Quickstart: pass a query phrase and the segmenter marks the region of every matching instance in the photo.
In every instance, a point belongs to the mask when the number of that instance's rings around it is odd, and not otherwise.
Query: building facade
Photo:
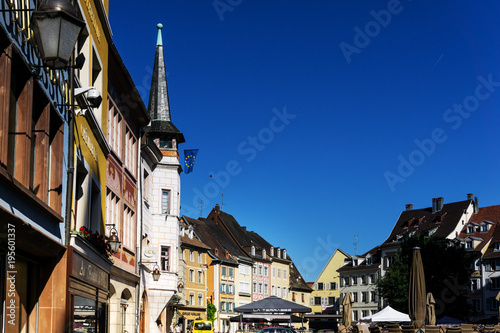
[[[178,279],[177,274],[178,270],[180,247],[179,233],[180,227],[179,219],[180,207],[180,173],[182,169],[179,162],[178,144],[184,142],[184,137],[171,121],[161,29],[162,25],[158,24],[158,31],[152,81],[148,106],[148,110],[151,122],[146,131],[147,136],[156,144],[162,154],[162,158],[158,163],[152,173],[143,177],[151,178],[151,186],[148,196],[150,200],[147,205],[150,216],[149,224],[143,228],[151,232],[142,234],[142,242],[148,244],[145,248],[154,254],[155,260],[150,260],[141,267],[141,300],[148,300],[140,305],[149,317],[143,321],[149,324],[145,329],[151,332],[167,332],[172,321],[177,305],[173,296],[177,294]],[[156,267],[160,273],[158,281],[153,280],[152,273]]]

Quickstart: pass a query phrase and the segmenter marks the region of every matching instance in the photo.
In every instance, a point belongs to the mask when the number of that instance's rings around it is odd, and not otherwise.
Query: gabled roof
[[[431,207],[420,209],[407,210],[402,212],[390,235],[382,245],[382,246],[401,239],[399,237],[412,234],[418,235],[422,234],[427,235],[431,230],[435,229],[434,235],[438,238],[446,238],[455,230],[465,210],[466,210],[473,204],[473,200],[469,199],[464,201],[444,204],[441,210],[433,213]]]
[[[325,265],[322,270],[319,274],[316,280],[316,282],[318,281],[321,276],[322,275],[333,260],[334,256],[338,255],[336,254],[341,254],[345,256],[345,258],[351,258],[351,256],[339,248],[337,248],[331,256],[327,263]]]
[[[353,266],[353,261],[351,256],[349,262],[343,266],[336,271],[340,273],[345,272],[364,271],[368,270],[377,269],[380,265],[380,257],[379,253],[381,248],[378,246],[358,257],[362,257],[366,258],[369,254],[372,259],[371,264],[367,264],[366,260],[357,266]]]
[[[299,271],[295,266],[293,263],[290,266],[290,276],[289,274],[290,279],[289,283],[292,290],[297,290],[307,292],[312,292],[313,290],[303,278]],[[287,254],[288,260],[292,261],[290,257],[289,258]]]
[[[478,213],[472,215],[469,221],[470,222],[481,224],[483,221],[494,222],[490,226],[488,233],[482,233],[477,231],[472,235],[474,236],[483,238],[485,240],[480,245],[475,248],[475,250],[482,250],[486,245],[487,247],[484,252],[483,259],[500,258],[500,251],[494,251],[495,247],[495,243],[500,242],[500,228],[498,227],[500,223],[500,205],[494,205],[496,206],[491,206],[479,208]],[[466,225],[460,235],[462,237],[471,236],[465,232],[467,232]]]
[[[233,258],[235,254],[231,252],[232,246],[228,245],[229,249],[225,247],[230,243],[223,231],[220,230],[219,226],[215,225],[212,221],[204,221],[192,219],[187,217],[183,217],[189,224],[193,226],[195,232],[197,237],[205,244],[214,251],[209,251],[215,259],[228,263],[237,264],[237,260]],[[231,255],[227,256],[226,251]]]

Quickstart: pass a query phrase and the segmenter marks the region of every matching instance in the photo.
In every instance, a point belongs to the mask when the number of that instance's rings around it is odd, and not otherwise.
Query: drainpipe
[[[142,142],[142,136],[144,130],[140,129],[139,134],[138,161],[138,165],[139,169],[138,176],[139,177],[138,182],[139,188],[137,205],[139,210],[139,233],[138,238],[139,242],[138,247],[138,254],[136,254],[136,259],[135,264],[136,274],[139,274],[140,279],[136,286],[136,319],[135,332],[138,333],[140,322],[140,304],[141,296],[140,294],[141,284],[140,263],[142,259],[142,246],[143,224],[143,183],[144,179],[143,174],[141,150]]]
[[[72,212],[73,190],[74,166],[74,113],[75,106],[74,101],[74,50],[70,60],[70,65],[68,68],[68,75],[70,95],[70,110],[68,110],[68,157],[67,180],[66,206],[65,219],[65,244],[67,247],[70,243],[71,218]]]

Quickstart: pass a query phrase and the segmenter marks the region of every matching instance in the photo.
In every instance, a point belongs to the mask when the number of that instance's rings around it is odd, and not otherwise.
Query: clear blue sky
[[[418,208],[430,207],[432,197],[444,197],[445,203],[464,200],[469,191],[478,197],[480,206],[500,204],[500,156],[499,152],[500,98],[500,2],[492,0],[482,1],[285,1],[239,0],[199,1],[176,0],[143,2],[122,0],[110,2],[110,22],[117,47],[147,106],[157,33],[156,23],[162,23],[172,121],[184,134],[186,141],[179,149],[200,148],[193,174],[182,174],[182,214],[195,218],[200,215],[199,197],[205,201],[204,217],[224,194],[224,210],[234,216],[240,224],[258,233],[275,246],[285,247],[307,281],[314,281],[336,247],[353,254],[363,253],[384,241],[407,202]]]

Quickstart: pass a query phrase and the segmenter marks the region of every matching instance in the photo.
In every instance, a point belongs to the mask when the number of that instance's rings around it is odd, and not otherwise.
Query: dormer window
[[[500,242],[495,242],[494,245],[494,251],[500,251]]]
[[[467,228],[467,232],[468,234],[472,234],[475,233],[475,227],[472,225],[468,225]]]
[[[280,248],[277,248],[276,251],[277,252],[276,255],[277,258],[280,258],[281,257],[280,253],[281,255],[280,250],[281,252]]]
[[[286,259],[286,249],[283,249],[283,259]]]
[[[255,247],[256,246],[252,245],[251,250],[251,255],[255,256]]]
[[[367,256],[366,259],[366,263],[367,265],[371,265],[372,263],[372,257],[371,256]]]
[[[353,259],[353,265],[354,267],[358,266],[358,259]]]
[[[262,251],[262,258],[265,259],[266,259],[266,251],[264,248]]]
[[[467,240],[465,243],[465,249],[468,250],[472,250],[473,248],[473,241],[471,240]]]
[[[275,247],[271,246],[270,251],[270,256],[273,257],[274,255],[274,248]]]

